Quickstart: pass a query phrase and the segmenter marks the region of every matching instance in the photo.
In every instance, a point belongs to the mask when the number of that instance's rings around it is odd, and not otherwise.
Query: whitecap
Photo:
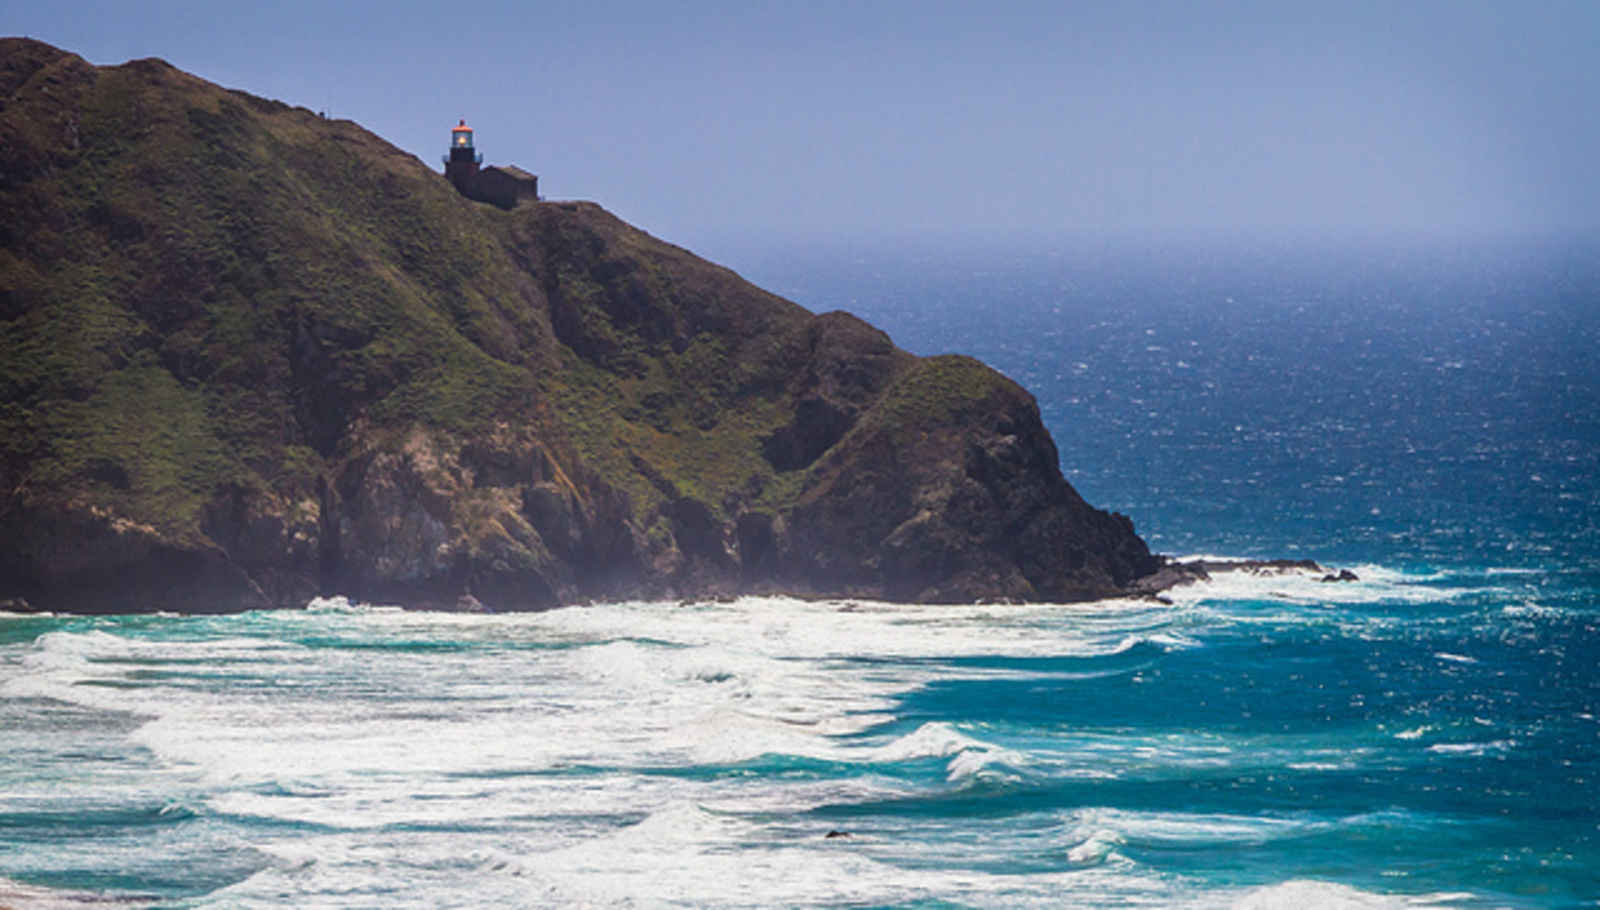
[[[958,754],[969,749],[993,749],[993,746],[962,733],[946,722],[929,722],[920,726],[915,730],[871,751],[870,760],[882,762],[900,762],[931,757],[942,758]]]
[[[1006,781],[1018,781],[1024,779],[1024,772],[1029,760],[1021,753],[1012,750],[994,749],[969,749],[954,755],[947,764],[946,780],[951,782]]]
[[[1211,813],[1190,813],[1128,810],[1101,807],[1074,811],[1072,818],[1078,825],[1114,832],[1123,842],[1187,846],[1220,843],[1238,844],[1264,843],[1283,837],[1295,836],[1325,823],[1305,819]]]
[[[380,614],[402,614],[408,612],[400,605],[381,605],[362,602],[352,602],[343,594],[323,597],[315,597],[309,600],[301,612],[308,614],[338,614],[357,615]]]
[[[1470,899],[1471,895],[1454,894],[1410,895],[1405,896],[1376,893],[1337,883],[1312,880],[1293,880],[1249,891],[1233,903],[1234,910],[1277,910],[1291,906],[1299,910],[1389,910],[1395,908],[1447,907],[1462,899]]]
[[[1530,601],[1524,601],[1518,604],[1507,605],[1501,608],[1501,613],[1509,617],[1546,619],[1565,616],[1568,612],[1562,608],[1545,605]]]
[[[1067,857],[1069,861],[1077,865],[1087,865],[1103,863],[1113,856],[1117,847],[1123,845],[1124,840],[1118,832],[1107,829],[1101,829],[1093,832],[1087,839],[1068,850]]]
[[[1482,755],[1492,752],[1497,752],[1509,750],[1515,745],[1511,740],[1496,740],[1487,742],[1445,743],[1437,743],[1428,747],[1429,752],[1440,754]]]
[[[1295,567],[1257,571],[1243,570],[1214,572],[1209,579],[1178,586],[1164,592],[1164,596],[1182,606],[1268,601],[1302,607],[1394,603],[1419,604],[1453,600],[1476,593],[1481,589],[1471,587],[1442,587],[1437,582],[1446,577],[1441,573],[1412,573],[1372,564],[1360,564],[1351,568],[1358,578],[1354,581],[1324,582],[1325,570]],[[1271,622],[1292,621],[1294,616],[1284,615],[1269,618]]]

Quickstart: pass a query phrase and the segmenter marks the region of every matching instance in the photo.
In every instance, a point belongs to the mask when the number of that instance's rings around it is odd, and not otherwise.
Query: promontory
[[[471,199],[438,172],[353,123],[216,86],[152,58],[104,68],[35,40],[0,40],[0,610],[216,612],[303,605],[319,593],[422,608],[535,609],[598,599],[707,597],[772,592],[926,602],[1079,600],[1123,593],[1160,567],[1126,517],[1090,507],[1066,481],[1033,397],[1001,374],[966,356],[913,357],[872,326],[844,312],[814,314],[586,203],[509,197],[501,204]]]

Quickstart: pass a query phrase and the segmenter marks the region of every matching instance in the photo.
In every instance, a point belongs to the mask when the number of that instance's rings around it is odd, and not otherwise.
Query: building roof
[[[464,119],[461,119],[458,126],[452,128],[452,132],[471,132],[472,128],[468,127],[465,123]]]
[[[493,170],[499,171],[519,180],[537,180],[536,176],[520,168],[513,165],[494,165],[483,169],[486,171]]]

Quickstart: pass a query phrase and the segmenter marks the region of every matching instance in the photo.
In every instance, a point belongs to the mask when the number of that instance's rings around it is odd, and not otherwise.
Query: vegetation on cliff
[[[692,596],[770,590],[922,600],[1079,598],[1114,593],[1156,565],[1127,520],[1086,506],[1061,477],[1054,448],[1026,391],[968,357],[914,358],[847,313],[812,314],[584,203],[527,203],[508,211],[464,199],[436,172],[355,125],[213,85],[152,59],[104,68],[33,40],[1,39],[0,51],[0,596],[47,610],[196,610],[298,605],[319,591],[426,606],[540,607],[606,596]]]

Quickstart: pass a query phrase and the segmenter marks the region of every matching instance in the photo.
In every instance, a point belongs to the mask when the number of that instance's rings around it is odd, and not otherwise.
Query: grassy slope
[[[792,417],[786,382],[801,358],[804,329],[812,316],[802,308],[751,287],[732,273],[635,230],[590,204],[552,204],[515,212],[517,240],[545,253],[539,269],[562,344],[558,369],[544,373],[542,387],[555,405],[555,420],[586,462],[628,492],[641,525],[649,525],[660,506],[685,495],[705,503],[716,513],[726,513],[732,501],[775,505],[796,488],[798,473],[781,478],[761,454],[760,440]]]
[[[538,294],[497,243],[496,213],[461,199],[422,165],[355,126],[215,87],[152,60],[99,70],[65,55],[48,62],[15,89],[3,112],[9,159],[0,199],[9,227],[0,256],[0,394],[7,474],[41,491],[86,491],[177,535],[194,534],[199,506],[218,485],[301,487],[321,471],[349,422],[363,414],[380,425],[425,424],[468,433],[494,416],[525,409],[536,387],[530,368],[549,352],[549,330],[535,307]]]
[[[201,508],[216,488],[230,485],[302,496],[326,470],[353,420],[399,434],[418,423],[466,438],[504,419],[534,421],[594,471],[627,492],[642,523],[676,496],[693,496],[720,512],[732,497],[777,506],[798,488],[798,471],[779,477],[760,453],[759,440],[786,420],[783,380],[808,313],[586,205],[527,206],[510,213],[461,199],[438,174],[356,126],[214,86],[153,60],[104,68],[11,42],[5,54],[13,64],[32,51],[37,68],[13,85],[2,116],[9,159],[0,199],[9,227],[0,250],[0,437],[8,482],[43,497],[85,495],[178,538],[197,535]],[[572,346],[555,341],[546,296],[558,299]]]

